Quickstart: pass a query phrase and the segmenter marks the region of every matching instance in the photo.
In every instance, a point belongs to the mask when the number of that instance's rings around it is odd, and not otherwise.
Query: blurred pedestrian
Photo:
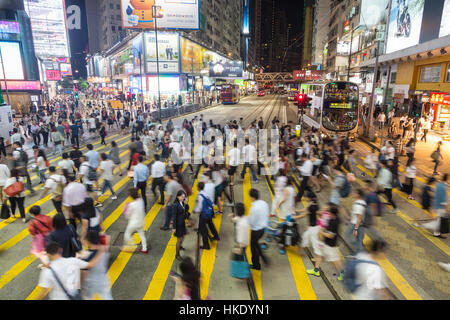
[[[135,187],[129,189],[129,194],[132,199],[132,202],[129,202],[126,209],[125,214],[128,220],[128,223],[124,235],[124,245],[122,249],[124,251],[130,251],[129,247],[132,240],[131,235],[136,232],[138,233],[141,241],[141,247],[140,252],[146,254],[148,253],[147,247],[147,243],[144,230],[145,210],[144,201],[139,195],[139,189]]]

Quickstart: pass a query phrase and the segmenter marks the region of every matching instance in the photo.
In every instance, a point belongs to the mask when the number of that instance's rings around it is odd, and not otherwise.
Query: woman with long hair
[[[172,210],[173,222],[173,235],[177,238],[176,249],[176,259],[183,259],[180,255],[180,250],[185,250],[182,246],[183,239],[186,233],[186,221],[189,217],[189,207],[186,200],[187,198],[186,194],[184,190],[179,190],[177,193],[176,198],[173,204]]]

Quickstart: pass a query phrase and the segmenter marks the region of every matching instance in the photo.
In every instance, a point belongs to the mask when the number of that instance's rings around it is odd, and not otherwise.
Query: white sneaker
[[[450,272],[450,263],[448,263],[438,262],[438,265],[443,269],[448,272]]]
[[[100,191],[95,192],[97,193],[97,196],[101,196],[102,194],[102,192]]]
[[[398,211],[398,209],[396,208],[391,211],[392,214],[396,214]]]
[[[117,198],[116,194],[115,196],[114,194],[111,198],[111,199],[116,200]]]

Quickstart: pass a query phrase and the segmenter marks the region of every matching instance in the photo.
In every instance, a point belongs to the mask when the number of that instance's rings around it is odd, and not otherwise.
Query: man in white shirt
[[[241,173],[241,178],[243,179],[246,172],[247,167],[249,168],[252,175],[253,181],[254,183],[258,183],[259,181],[256,176],[253,166],[254,163],[256,163],[256,150],[255,146],[249,144],[249,140],[247,137],[245,140],[245,145],[242,151],[243,152],[244,162],[243,169]]]
[[[69,159],[69,154],[65,152],[62,155],[63,160],[62,160],[58,162],[58,166],[62,169],[64,175],[73,174],[76,170],[75,164],[73,160]]]
[[[365,227],[362,223],[365,214],[368,207],[365,201],[365,195],[363,189],[357,189],[354,193],[355,200],[353,203],[351,212],[350,223],[349,227],[346,234],[346,237],[349,241],[356,249],[353,253],[359,254],[362,250],[363,240],[365,232]]]
[[[160,157],[159,154],[155,154],[154,157],[155,161],[153,163],[151,167],[151,171],[152,183],[151,189],[156,199],[157,196],[155,191],[157,186],[159,187],[160,195],[160,200],[159,204],[164,205],[165,200],[164,195],[164,189],[165,185],[164,180],[164,176],[166,173],[166,171],[164,163],[160,161]]]
[[[47,296],[50,292],[49,300],[73,300],[66,294],[65,290],[72,297],[79,296],[80,288],[80,274],[81,270],[90,269],[94,268],[100,261],[106,250],[105,246],[101,246],[95,255],[93,259],[89,262],[76,258],[63,258],[61,254],[62,250],[56,242],[51,242],[46,246],[45,251],[50,260],[49,265],[43,268],[40,275],[38,287],[45,289],[41,290],[39,296],[35,299],[41,300]],[[60,286],[64,286],[64,289]]]
[[[55,208],[59,214],[63,214],[62,207],[62,202],[63,190],[66,185],[66,178],[63,176],[56,173],[56,168],[53,166],[49,166],[49,172],[50,174],[48,178],[45,183],[43,192],[40,199],[44,198],[47,193],[51,191],[51,199]],[[59,183],[61,185],[58,187]]]
[[[385,120],[386,122],[386,117],[384,113],[385,112],[382,112],[378,115],[377,120],[379,123],[379,129],[382,130],[384,126]]]
[[[12,146],[15,142],[19,142],[22,143],[22,136],[19,131],[18,128],[14,128],[13,131],[14,133],[11,137],[11,144]]]
[[[204,250],[209,250],[210,248],[209,240],[216,241],[220,240],[218,233],[212,221],[212,215],[209,219],[205,217],[202,212],[204,199],[209,199],[213,203],[215,198],[210,198],[210,196],[205,190],[205,183],[199,182],[197,186],[199,193],[196,200],[195,205],[194,212],[200,214],[199,221],[199,226],[198,231],[202,237],[202,245],[200,248]],[[209,234],[208,229],[210,230],[213,235],[212,239],[209,238]]]
[[[228,173],[231,182],[230,185],[234,185],[234,176],[237,168],[240,163],[240,151],[237,147],[237,142],[235,139],[233,142],[233,148],[229,151],[228,156],[228,160],[229,168]]]
[[[381,192],[385,194],[387,198],[389,203],[393,206],[393,210],[392,213],[396,213],[397,211],[397,207],[392,197],[393,181],[393,176],[390,170],[389,169],[389,165],[392,165],[392,161],[388,161],[388,163],[384,162],[381,163],[382,167],[379,171],[377,178],[377,183],[380,188],[382,191]]]
[[[194,177],[197,177],[201,167],[203,164],[206,168],[207,166],[206,162],[207,152],[207,142],[205,141],[203,141],[201,146],[199,146],[195,152],[194,159],[194,163],[198,164]],[[200,162],[201,160],[201,164]]]
[[[103,178],[104,180],[104,184],[102,188],[102,194],[104,194],[105,193],[107,188],[111,191],[112,196],[111,199],[113,200],[117,199],[117,196],[113,189],[111,182],[113,178],[113,173],[114,165],[113,161],[108,159],[106,153],[102,153],[101,155],[100,170],[100,174]]]
[[[86,155],[84,155],[80,157],[80,159],[81,163],[79,172],[79,176],[80,180],[82,180],[84,185],[86,186],[86,189],[89,194],[93,199],[97,201],[97,200],[98,196],[96,192],[94,192],[93,186],[95,182],[96,181],[90,180],[89,179],[89,171],[91,167],[87,159]],[[101,207],[102,205],[101,203],[97,202],[95,207]]]
[[[303,178],[301,182],[297,196],[298,197],[298,201],[301,201],[303,195],[305,190],[308,190],[312,192],[312,191],[308,185],[308,183],[313,171],[313,164],[311,160],[308,157],[306,153],[303,153],[301,157],[302,164],[298,169],[300,173]]]
[[[385,247],[385,242],[375,239],[374,239],[370,245],[369,253],[362,252],[355,257],[359,260],[363,260],[358,263],[355,268],[356,274],[356,283],[361,284],[354,293],[357,300],[385,300],[389,299],[391,300],[395,299],[388,289],[388,285],[385,273],[382,269],[376,262],[377,258],[381,255]]]
[[[260,256],[267,265],[268,261],[264,255],[258,242],[262,237],[264,233],[266,227],[268,227],[269,209],[269,205],[264,201],[259,199],[259,191],[255,189],[250,189],[250,196],[252,203],[249,213],[249,222],[251,230],[251,240],[250,240],[252,259],[252,263],[251,268],[257,270],[261,269],[260,261],[259,260]]]

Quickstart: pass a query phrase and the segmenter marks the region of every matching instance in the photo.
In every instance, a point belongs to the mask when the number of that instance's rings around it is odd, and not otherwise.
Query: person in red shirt
[[[47,259],[46,258],[44,250],[45,250],[45,239],[48,234],[53,231],[53,227],[52,218],[48,216],[41,214],[41,210],[40,206],[32,206],[29,211],[31,218],[31,220],[28,226],[29,231],[32,237],[32,247],[30,252],[40,259],[45,265]]]

